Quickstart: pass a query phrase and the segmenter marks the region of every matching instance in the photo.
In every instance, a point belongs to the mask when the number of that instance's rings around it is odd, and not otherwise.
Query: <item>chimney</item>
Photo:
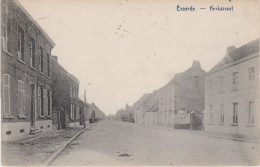
[[[58,61],[58,57],[54,55],[52,57],[57,63]]]
[[[200,67],[200,62],[197,60],[193,60],[192,66],[195,67]]]
[[[228,46],[227,49],[226,53],[227,55],[232,51],[237,48],[234,46]]]

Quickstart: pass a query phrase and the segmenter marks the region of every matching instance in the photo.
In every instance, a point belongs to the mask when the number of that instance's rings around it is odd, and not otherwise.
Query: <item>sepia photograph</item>
[[[259,70],[260,42],[260,0],[80,0],[1,0],[1,85],[0,89],[1,95],[1,166],[260,166],[260,75]]]

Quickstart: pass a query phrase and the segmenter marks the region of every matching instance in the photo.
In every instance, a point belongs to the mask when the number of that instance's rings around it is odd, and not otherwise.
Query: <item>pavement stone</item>
[[[34,138],[25,138],[17,141],[9,142],[2,142],[2,165],[5,166],[23,166],[27,165],[34,166],[38,166],[44,164],[45,160],[53,153],[65,143],[69,140],[80,131],[84,128],[70,128],[63,131],[55,131],[48,133],[36,136],[36,139],[32,140],[30,140]]]
[[[215,132],[209,132],[201,130],[197,130],[181,129],[174,129],[174,127],[172,126],[151,126],[149,127],[156,128],[166,130],[171,130],[171,131],[187,133],[195,135],[199,135],[211,137],[218,138],[226,139],[231,140],[239,141],[243,142],[260,143],[260,138],[258,137],[252,136],[248,136],[240,134],[221,133]]]

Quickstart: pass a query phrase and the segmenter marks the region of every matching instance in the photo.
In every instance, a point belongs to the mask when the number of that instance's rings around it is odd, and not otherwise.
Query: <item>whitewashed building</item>
[[[259,84],[260,86],[259,77],[259,38],[238,48],[232,47],[228,47],[226,55],[218,64],[209,71],[205,78],[205,102],[204,125],[206,131],[210,131],[223,133],[227,133],[259,136],[259,109],[260,105],[259,100]]]

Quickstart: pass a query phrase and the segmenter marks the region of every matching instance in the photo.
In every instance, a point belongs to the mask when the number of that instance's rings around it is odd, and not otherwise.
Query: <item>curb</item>
[[[256,143],[260,143],[259,141],[246,140],[244,139],[232,138],[220,136],[209,135],[205,134],[198,134],[186,132],[182,132],[185,133],[193,135],[196,135],[209,137],[223,139],[237,141],[241,142]]]
[[[43,138],[48,137],[49,132],[47,132],[44,134],[38,135],[26,138],[22,139],[24,138],[13,140],[3,141],[3,142],[12,144],[13,143],[25,143],[31,141],[32,141]],[[56,135],[52,135],[52,137],[56,137],[62,134],[59,134],[65,130],[61,130],[63,131],[56,131],[57,135],[56,133]],[[55,132],[55,131],[51,131],[54,132]]]
[[[43,164],[43,166],[47,166],[50,165],[50,164],[58,155],[61,151],[63,151],[66,146],[67,146],[80,135],[84,132],[85,132],[85,128],[84,130],[82,130],[75,135],[68,141],[65,143],[58,149],[46,160],[45,161]]]
[[[175,130],[173,129],[165,128],[155,127],[151,127],[151,128],[163,130],[174,131],[176,132],[189,134],[194,135],[203,136],[215,138],[230,140],[242,142],[255,143],[260,143],[260,141],[244,140],[246,139],[231,138],[222,136],[218,136],[205,134],[198,134],[190,132],[180,131]],[[145,127],[147,127],[146,125]]]

